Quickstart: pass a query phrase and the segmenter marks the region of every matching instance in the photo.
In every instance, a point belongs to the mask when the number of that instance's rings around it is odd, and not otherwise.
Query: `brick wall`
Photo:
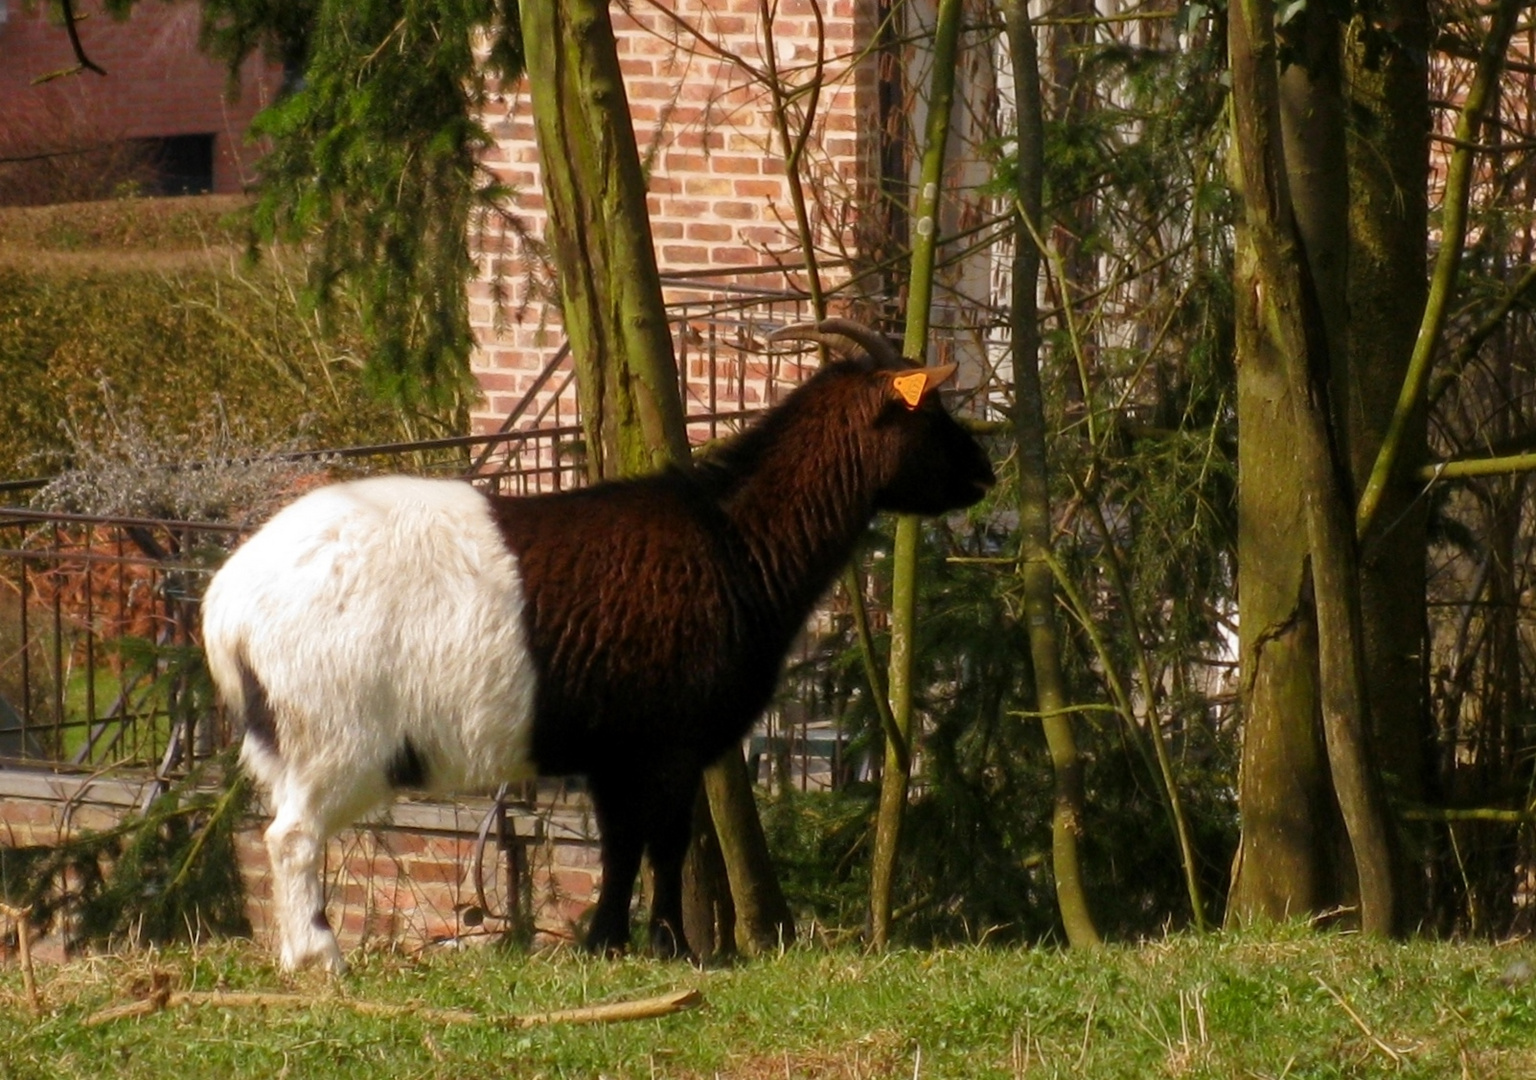
[[[648,168],[650,224],[662,274],[695,276],[701,284],[693,289],[676,279],[666,292],[669,302],[695,301],[700,317],[721,295],[803,288],[802,262],[785,172],[782,140],[774,129],[769,91],[754,71],[765,67],[758,0],[677,0],[670,13],[646,5],[615,6],[612,15],[640,153]],[[858,42],[868,38],[871,0],[829,0],[825,5],[825,81],[806,151],[807,184],[814,196],[813,229],[832,282],[848,276],[843,261],[859,251],[859,208],[868,201],[874,144],[858,134],[875,122],[874,61],[859,54]],[[472,290],[471,317],[481,343],[472,364],[487,397],[474,419],[476,432],[493,431],[564,341],[547,269],[519,234],[495,232],[481,238],[484,272],[503,274],[508,295],[498,303],[488,279]],[[535,140],[525,81],[495,96],[485,118],[498,143],[485,159],[497,176],[515,190],[514,212],[527,236],[540,238],[545,221]],[[815,20],[806,0],[783,0],[773,26],[776,66],[789,83],[805,83],[817,56]],[[779,381],[791,386],[803,372],[797,365],[785,372],[759,361],[746,396],[737,394],[732,403],[748,407],[775,397]],[[774,323],[806,317],[804,304],[787,304],[764,320]],[[546,423],[571,421],[570,407],[564,404],[544,418]],[[695,394],[700,407],[711,397],[700,367]],[[705,35],[707,46],[691,35],[690,27]]]
[[[194,1],[138,3],[123,22],[102,13],[96,0],[76,2],[81,42],[88,56],[108,73],[105,77],[86,72],[33,85],[38,76],[74,67],[75,61],[65,30],[51,15],[52,4],[39,3],[31,10],[10,0],[0,34],[0,123],[10,135],[8,152],[15,153],[16,132],[31,129],[40,148],[54,149],[58,143],[199,134],[214,135],[214,192],[237,193],[252,179],[257,150],[246,143],[246,131],[254,114],[271,102],[281,82],[280,71],[253,57],[242,69],[239,96],[230,98],[225,66],[197,50],[201,6]]]
[[[615,5],[612,16],[631,114],[647,177],[651,232],[676,328],[674,343],[688,383],[685,404],[689,414],[759,408],[798,382],[809,366],[774,364],[752,347],[775,326],[808,318],[803,261],[766,72],[769,56],[760,0],[675,0],[665,12],[653,5]],[[899,5],[915,43],[896,65],[869,49],[880,13],[876,0],[824,0],[821,38],[822,82],[802,167],[814,238],[827,286],[836,286],[902,241],[901,214],[884,201],[886,188],[905,203],[915,167],[911,154],[889,148],[919,145],[930,64],[923,36],[932,23],[922,3]],[[495,96],[484,117],[497,142],[485,161],[511,189],[519,230],[481,235],[482,279],[472,287],[471,318],[480,343],[472,362],[486,399],[472,417],[476,433],[493,432],[523,399],[564,341],[550,272],[536,254],[545,224],[533,123],[524,80]],[[995,139],[994,48],[968,33],[953,131],[941,233],[952,236],[980,228],[996,207],[978,191],[990,172],[983,144]],[[981,325],[991,318],[996,256],[986,251],[946,272],[936,305],[937,355],[962,361],[961,385],[974,388],[988,377]],[[772,22],[772,62],[787,90],[811,83],[818,58],[818,26],[809,0],[778,0]],[[574,389],[557,377],[536,394],[517,427],[570,425],[575,422]],[[865,318],[889,309],[882,277],[870,274],[836,300],[833,311]],[[689,433],[696,442],[720,433],[714,426],[693,424]],[[790,107],[795,132],[803,119],[803,94]],[[506,294],[499,298],[491,280],[499,275]],[[881,178],[897,168],[895,188]]]
[[[485,828],[492,805],[489,799],[400,802],[384,820],[345,830],[328,843],[324,875],[328,914],[344,951],[366,944],[394,943],[409,949],[497,934],[514,928],[510,915],[537,946],[574,942],[601,883],[596,828],[584,800],[564,798],[556,789],[546,788],[536,803],[508,808],[508,840],[500,841],[496,827]],[[31,770],[0,770],[0,847],[48,845],[78,830],[101,830],[115,826],[148,790],[144,779],[66,776]],[[257,940],[273,949],[270,868],[261,833],[268,819],[260,813],[252,815],[236,841],[248,912]],[[53,935],[57,954],[58,928],[42,928]]]

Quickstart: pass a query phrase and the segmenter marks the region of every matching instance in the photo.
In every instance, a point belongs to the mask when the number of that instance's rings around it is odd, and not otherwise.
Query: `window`
[[[142,150],[149,174],[145,193],[156,195],[178,195],[205,194],[213,191],[214,134],[209,133],[138,139],[134,141]]]

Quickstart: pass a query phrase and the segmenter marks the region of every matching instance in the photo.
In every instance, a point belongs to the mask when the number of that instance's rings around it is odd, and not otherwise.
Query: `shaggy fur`
[[[203,636],[211,673],[229,713],[247,718],[241,762],[269,796],[275,819],[265,835],[273,869],[283,966],[292,969],[319,958],[335,971],[343,966],[334,938],[324,920],[319,871],[325,838],[386,800],[402,784],[440,792],[483,788],[533,772],[529,751],[536,680],[522,618],[523,596],[515,560],[503,544],[483,496],[463,483],[389,477],[322,488],[288,506],[234,553],[215,577],[203,601]]]
[[[517,499],[481,495],[465,483],[388,478],[322,488],[287,508],[231,557],[205,598],[204,642],[221,696],[248,725],[242,758],[272,796],[275,818],[266,836],[276,878],[283,964],[290,968],[318,958],[337,971],[342,961],[324,915],[318,868],[325,838],[402,786],[462,791],[537,772],[587,777],[602,836],[603,882],[587,945],[602,952],[622,949],[629,941],[629,906],[643,853],[656,872],[649,940],[658,953],[681,953],[681,867],[701,771],[744,736],[769,699],[791,640],[878,509],[934,514],[970,505],[992,484],[992,472],[980,448],[929,395],[913,409],[892,392],[892,373],[867,361],[832,363],[724,451],[689,475],[679,471],[557,495]]]

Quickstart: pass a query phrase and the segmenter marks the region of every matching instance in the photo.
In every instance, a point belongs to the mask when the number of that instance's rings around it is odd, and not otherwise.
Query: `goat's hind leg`
[[[346,966],[325,911],[323,888],[320,877],[326,839],[331,831],[302,786],[289,782],[274,792],[275,816],[264,837],[271,864],[275,905],[280,941],[280,959],[283,970],[294,971],[318,960],[331,973],[343,974]]]

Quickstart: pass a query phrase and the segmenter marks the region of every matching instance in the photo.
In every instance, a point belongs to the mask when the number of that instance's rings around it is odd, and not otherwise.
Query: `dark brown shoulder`
[[[707,493],[692,478],[674,469],[664,473],[630,480],[606,482],[568,492],[519,497],[487,495],[492,514],[510,550],[521,559],[541,549],[622,539],[640,532],[649,533],[680,529],[686,532],[713,523],[718,513]]]

